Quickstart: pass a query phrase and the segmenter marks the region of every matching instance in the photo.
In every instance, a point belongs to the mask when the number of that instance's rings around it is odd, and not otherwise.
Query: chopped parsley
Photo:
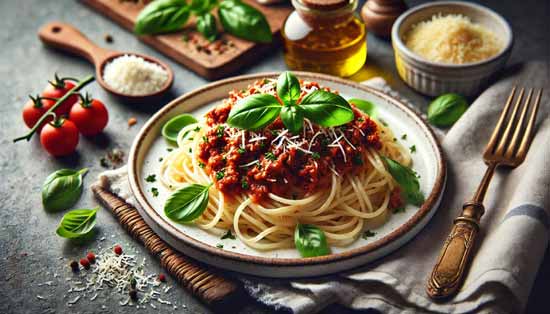
[[[200,131],[201,128],[198,126],[193,130],[196,132]]]
[[[239,147],[237,150],[238,153],[241,154],[242,154],[246,153],[246,149],[242,147]]]
[[[356,120],[359,122],[364,122],[365,120],[361,117]]]
[[[376,233],[369,230],[367,230],[363,233],[362,238],[364,239],[368,239],[366,238],[372,237],[376,235]]]
[[[416,147],[417,146],[413,145],[409,147],[411,153],[415,153],[416,151]]]
[[[154,174],[152,174],[148,176],[145,179],[146,182],[148,182],[152,183],[156,181],[156,175]]]
[[[402,140],[406,140],[407,138],[407,134],[403,134],[401,137]]]
[[[223,249],[224,245],[220,243],[219,243],[215,245],[217,246],[215,247],[222,249]]]
[[[189,150],[189,153],[192,153],[192,148],[189,148],[188,152]]]
[[[259,144],[260,148],[264,148],[265,146],[265,144],[262,140]]]
[[[317,160],[321,158],[319,157],[321,157],[319,153],[315,152],[312,153],[312,158]]]
[[[236,239],[234,235],[232,234],[231,230],[227,230],[227,232],[221,237],[222,241],[224,239],[229,239],[234,240]]]
[[[205,164],[203,162],[199,162],[198,165],[200,168],[205,168]]]
[[[151,194],[152,192],[153,197],[157,197],[159,194],[159,192],[157,188],[156,187],[152,187],[151,190]]]
[[[404,213],[405,211],[405,207],[401,207],[399,208],[395,208],[393,211],[394,214],[399,213]]]
[[[269,160],[273,161],[277,160],[277,158],[272,152],[269,152],[265,153],[265,158]]]
[[[225,175],[224,170],[222,170],[217,172],[216,173],[216,178],[218,181],[222,179],[223,179],[224,175]]]
[[[360,154],[357,154],[353,156],[352,159],[353,164],[358,165],[363,165],[364,163],[362,159]]]
[[[209,142],[207,136],[202,136],[202,139],[204,143],[208,143]]]
[[[163,161],[163,157],[159,157],[158,161],[161,162]]]
[[[279,130],[270,130],[270,131],[273,137],[274,136],[278,136],[279,134]]]
[[[173,148],[168,148],[166,149],[168,152],[172,152],[173,150]]]
[[[223,137],[225,128],[223,125],[218,125],[216,133],[219,138]]]
[[[244,176],[241,182],[241,185],[242,189],[246,189],[245,190],[249,188],[249,185],[246,179],[245,180]]]

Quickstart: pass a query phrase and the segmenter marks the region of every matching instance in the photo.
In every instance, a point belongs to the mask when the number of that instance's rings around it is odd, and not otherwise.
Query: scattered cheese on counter
[[[113,89],[121,93],[129,95],[143,95],[153,93],[161,90],[168,79],[168,72],[162,67],[155,63],[147,61],[139,56],[131,55],[124,55],[114,59],[105,66],[103,73],[103,80]]]

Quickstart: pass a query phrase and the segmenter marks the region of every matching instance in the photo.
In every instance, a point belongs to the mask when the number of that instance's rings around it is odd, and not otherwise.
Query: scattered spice
[[[113,249],[113,252],[118,255],[121,255],[123,252],[122,247],[119,245],[115,245]]]
[[[402,140],[406,140],[407,138],[407,134],[403,134],[401,137]]]
[[[152,175],[147,176],[145,179],[146,182],[150,182],[151,183],[156,182],[156,175],[154,174],[150,174]]]
[[[92,252],[88,252],[86,256],[89,262],[93,264],[95,263],[96,257],[94,253]]]
[[[376,233],[369,230],[366,230],[363,235],[363,237],[362,235],[363,239],[368,239],[366,238],[372,237],[376,235]]]
[[[130,119],[129,117],[127,124],[128,122],[128,127],[132,127],[133,125],[137,124],[137,118],[133,117],[131,117]]]
[[[151,194],[152,192],[153,197],[157,197],[159,194],[159,192],[157,188],[156,187],[152,187],[151,190]]]
[[[413,145],[409,147],[411,153],[415,153],[416,151],[416,147],[417,146]]]
[[[104,37],[105,42],[109,43],[109,44],[114,42],[114,40],[113,36],[109,34],[105,34]]]
[[[137,301],[137,290],[135,289],[130,289],[129,291],[129,295],[131,299],[135,301],[136,299]]]
[[[236,239],[234,235],[232,234],[231,230],[227,230],[227,232],[220,238],[223,239],[232,239],[232,240]]]
[[[73,272],[78,272],[79,270],[79,265],[77,261],[73,260],[69,263],[69,265],[71,268]]]
[[[124,160],[124,153],[122,150],[115,148],[108,152],[105,156],[100,159],[100,165],[104,168],[110,169],[114,169],[119,167],[123,164]]]
[[[82,258],[81,260],[80,258],[80,263],[86,270],[90,269],[90,263],[87,258]]]
[[[165,275],[161,273],[161,274],[158,275],[158,280],[161,282],[166,282],[166,277]]]
[[[220,243],[219,243],[215,246],[218,248],[223,249],[224,245]]]

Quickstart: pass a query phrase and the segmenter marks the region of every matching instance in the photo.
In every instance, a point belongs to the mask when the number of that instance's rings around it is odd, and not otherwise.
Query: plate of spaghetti
[[[394,251],[414,237],[436,212],[444,189],[446,174],[444,159],[437,140],[430,129],[419,116],[399,101],[375,89],[330,76],[304,72],[283,72],[241,76],[212,83],[180,97],[161,109],[147,122],[134,141],[129,158],[129,174],[130,186],[139,204],[138,209],[149,225],[168,243],[189,256],[220,268],[267,277],[307,277],[327,274],[354,268]]]

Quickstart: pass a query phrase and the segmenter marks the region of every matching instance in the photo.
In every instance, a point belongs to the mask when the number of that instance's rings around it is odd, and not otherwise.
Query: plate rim
[[[344,85],[371,93],[393,104],[413,118],[415,122],[424,132],[437,154],[438,171],[433,188],[423,204],[417,212],[395,230],[383,237],[369,244],[343,252],[323,256],[304,258],[285,258],[263,257],[222,250],[195,239],[178,230],[159,214],[147,200],[140,186],[137,161],[137,153],[141,148],[144,138],[156,122],[177,106],[187,99],[216,88],[233,83],[269,77],[275,77],[282,72],[273,71],[251,74],[241,75],[213,82],[186,93],[169,102],[150,117],[135,137],[130,150],[128,164],[128,177],[130,189],[146,215],[172,237],[208,255],[229,259],[238,262],[252,263],[257,265],[274,266],[301,266],[329,264],[353,258],[374,252],[393,242],[398,240],[409,232],[427,216],[435,206],[444,189],[447,171],[444,153],[438,139],[432,129],[420,115],[406,105],[400,100],[381,91],[359,83],[328,75],[310,72],[292,71],[296,76],[307,79],[322,80]],[[194,108],[202,107],[199,105]]]

